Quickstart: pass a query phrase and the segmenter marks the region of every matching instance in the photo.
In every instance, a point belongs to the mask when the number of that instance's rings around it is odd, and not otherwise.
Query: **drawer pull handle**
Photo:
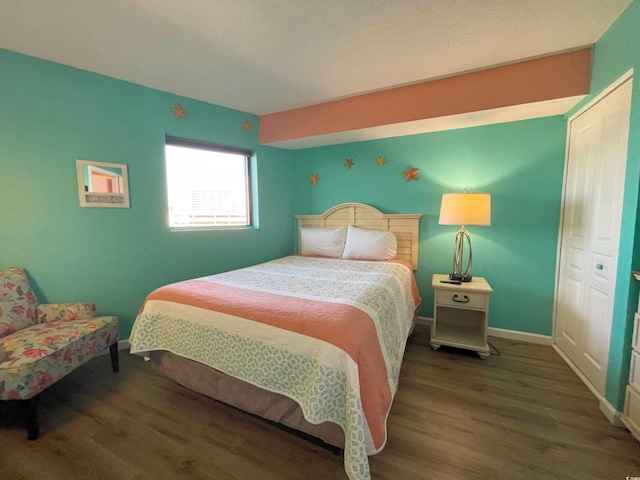
[[[470,300],[468,296],[466,295],[465,294],[462,300],[460,300],[459,301],[458,296],[456,293],[453,297],[453,301],[454,301],[458,303],[468,303]]]
[[[603,265],[601,264],[596,264],[596,266],[595,266],[597,270],[603,270]]]

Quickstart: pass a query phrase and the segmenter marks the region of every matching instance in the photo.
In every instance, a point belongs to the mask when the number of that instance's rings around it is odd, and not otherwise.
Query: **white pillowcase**
[[[342,258],[349,259],[376,260],[387,260],[394,259],[397,254],[397,241],[394,233],[386,231],[376,231],[357,228],[349,225],[344,250],[342,254]]]
[[[303,254],[314,255],[318,255],[330,257],[341,257],[344,248],[347,231],[347,227],[339,227],[337,228],[300,228],[300,252]]]

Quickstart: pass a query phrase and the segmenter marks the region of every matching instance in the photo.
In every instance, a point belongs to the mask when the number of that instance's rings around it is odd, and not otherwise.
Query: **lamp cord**
[[[490,354],[496,356],[500,356],[501,354],[501,353],[491,342],[487,341],[490,350]],[[494,352],[495,350],[495,354]]]

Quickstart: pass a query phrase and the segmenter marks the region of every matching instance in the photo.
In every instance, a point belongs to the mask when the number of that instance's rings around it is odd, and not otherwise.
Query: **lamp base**
[[[472,277],[471,275],[457,274],[452,273],[449,275],[449,279],[455,281],[466,282],[470,282],[472,281]]]

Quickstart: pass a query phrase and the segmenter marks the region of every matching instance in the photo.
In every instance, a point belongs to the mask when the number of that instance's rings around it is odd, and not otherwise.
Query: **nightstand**
[[[635,315],[634,320],[634,327],[632,339],[632,347],[629,382],[626,388],[626,393],[624,414],[622,418],[623,423],[627,426],[633,435],[640,441],[640,303],[639,301],[638,311]],[[636,276],[639,281],[640,279]]]
[[[449,280],[448,275],[434,274],[432,280],[432,286],[435,292],[434,317],[431,329],[430,345],[435,351],[443,345],[461,348],[476,351],[481,358],[486,358],[490,353],[487,340],[489,297],[493,290],[483,277],[473,277],[472,282],[464,282],[459,285],[444,283],[440,280]]]

